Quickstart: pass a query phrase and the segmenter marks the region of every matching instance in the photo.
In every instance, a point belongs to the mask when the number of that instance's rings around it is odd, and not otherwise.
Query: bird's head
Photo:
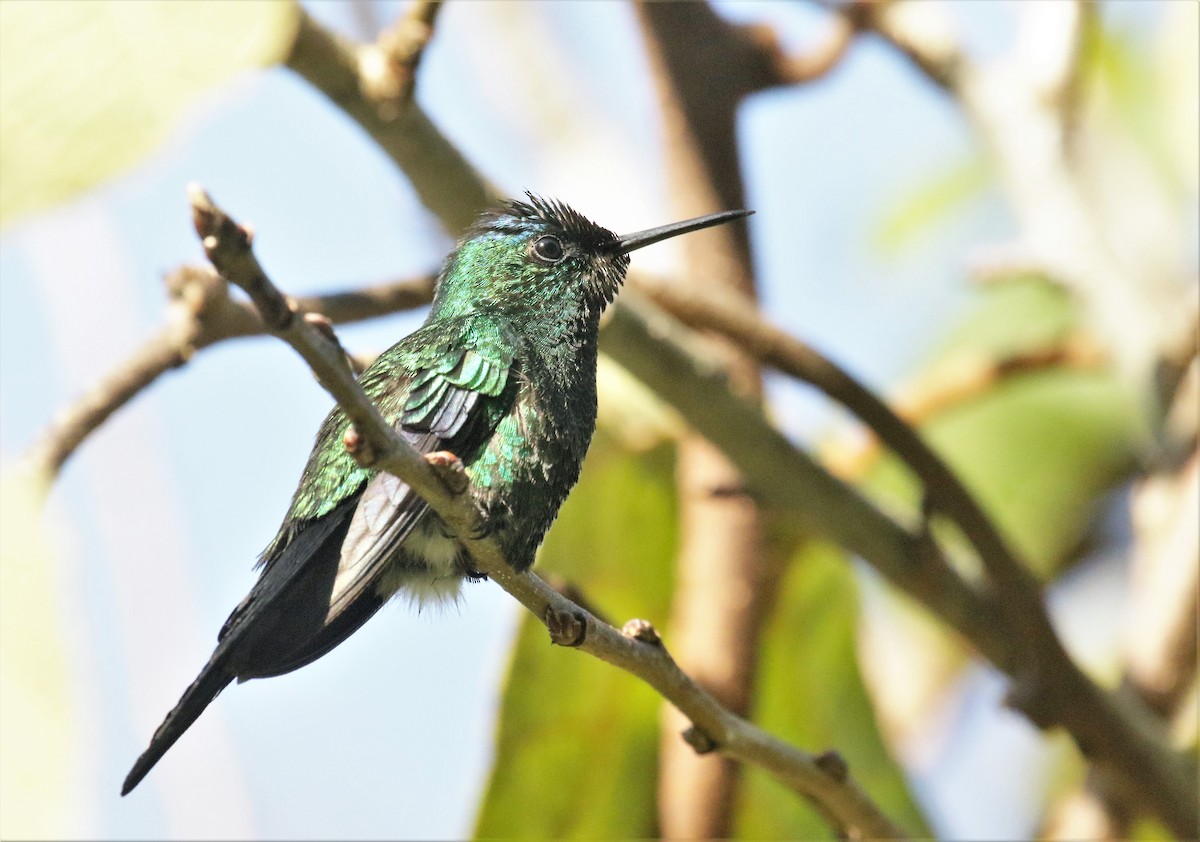
[[[730,211],[622,236],[597,224],[564,203],[527,193],[527,201],[511,200],[481,216],[448,258],[438,280],[433,311],[442,317],[483,311],[504,313],[515,318],[565,320],[594,323],[619,290],[629,264],[629,252],[673,236],[743,217],[750,211]]]

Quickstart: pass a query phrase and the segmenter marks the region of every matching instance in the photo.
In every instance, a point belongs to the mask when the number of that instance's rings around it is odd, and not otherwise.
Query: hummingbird
[[[596,375],[600,316],[624,283],[630,252],[674,236],[746,217],[751,211],[727,211],[621,236],[601,227],[564,203],[525,193],[527,201],[511,200],[481,215],[448,256],[438,276],[429,315],[420,328],[381,354],[358,378],[364,390],[390,424],[419,452],[449,451],[461,460],[483,529],[497,538],[508,562],[517,570],[529,569],[542,540],[578,477],[595,428],[597,405]],[[217,645],[206,665],[162,723],[124,781],[121,794],[128,794],[230,682],[282,675],[314,661],[345,640],[397,594],[418,605],[457,600],[462,582],[483,579],[457,538],[401,478],[357,465],[343,443],[351,422],[337,406],[324,419],[283,523],[258,560],[259,578],[219,631]]]

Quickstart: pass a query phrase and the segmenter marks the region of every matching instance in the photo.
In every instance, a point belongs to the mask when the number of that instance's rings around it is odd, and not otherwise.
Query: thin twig
[[[93,385],[77,400],[59,412],[22,457],[22,469],[41,479],[43,488],[48,488],[67,460],[86,438],[122,406],[146,388],[162,374],[187,362],[196,347],[203,330],[201,314],[214,308],[215,302],[224,297],[223,284],[209,268],[183,267],[166,278],[170,299],[165,325],[127,359]]]
[[[348,418],[360,435],[378,450],[403,441],[371,405],[351,371],[342,348],[332,337],[332,332],[303,317],[269,280],[254,256],[250,229],[239,225],[213,203],[208,195],[197,185],[190,185],[188,190],[195,227],[208,257],[221,275],[244,290],[250,297],[268,331],[290,343],[307,361],[321,384],[345,409]],[[448,495],[432,469],[412,447],[391,447],[391,458],[411,476],[405,479],[423,497]]]
[[[434,33],[434,25],[443,5],[442,0],[415,0],[391,27],[382,32],[374,45],[366,45],[360,48],[360,68],[361,84],[364,95],[376,103],[381,118],[385,120],[394,119],[411,103],[419,63]]]
[[[862,25],[889,42],[923,72],[929,80],[944,90],[952,92],[959,88],[965,58],[961,48],[953,36],[944,11],[926,4],[907,3],[884,0],[880,2],[864,3],[864,14],[861,19]]]
[[[99,379],[86,393],[60,411],[23,455],[22,468],[41,478],[48,488],[69,458],[101,424],[166,373],[188,363],[196,351],[228,339],[261,335],[266,331],[256,309],[248,303],[229,299],[225,281],[208,267],[184,266],[167,275],[166,283],[170,296],[165,324],[128,357]],[[395,281],[343,292],[299,298],[293,302],[298,312],[322,314],[333,323],[353,322],[423,306],[432,298],[433,276],[426,276]]]
[[[1056,370],[1095,371],[1105,363],[1101,349],[1089,338],[1081,334],[1073,334],[1057,342],[996,357],[969,353],[944,361],[909,384],[901,386],[889,403],[895,412],[908,426],[919,428],[952,409],[984,396],[1012,377],[1039,371]],[[876,435],[867,439],[851,442],[833,442],[822,450],[825,463],[841,477],[856,481],[863,478],[883,451],[882,444]]]
[[[117,410],[146,388],[162,374],[185,363],[188,357],[185,349],[189,343],[170,326],[162,329],[119,365],[95,383],[71,405],[58,412],[25,453],[22,462],[22,469],[39,478],[46,484],[52,483],[67,460],[86,439]]]
[[[554,631],[565,628],[573,629],[568,642],[643,679],[679,708],[716,749],[736,759],[762,767],[803,796],[817,799],[845,826],[861,837],[901,839],[904,835],[861,790],[842,767],[831,772],[817,759],[788,745],[729,712],[679,669],[648,622],[631,621],[622,633],[593,616],[528,572],[517,573],[507,562],[494,535],[476,539],[478,514],[463,485],[450,479],[461,464],[446,466],[420,456],[382,417],[351,374],[330,327],[324,330],[299,317],[265,274],[253,254],[248,231],[228,217],[198,188],[191,188],[193,215],[204,249],[222,275],[248,292],[271,332],[292,345],[344,411],[365,444],[352,450],[363,465],[396,474],[427,501],[471,554],[476,568],[490,577]]]
[[[860,28],[860,19],[864,13],[857,2],[836,8],[833,18],[833,29],[815,48],[800,52],[786,52],[774,27],[762,24],[746,27],[746,34],[758,44],[770,63],[773,84],[781,86],[810,83],[826,76],[841,63],[848,53]]]

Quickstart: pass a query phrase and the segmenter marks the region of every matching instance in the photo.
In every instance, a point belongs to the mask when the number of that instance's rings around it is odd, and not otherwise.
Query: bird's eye
[[[565,252],[562,244],[558,238],[549,234],[538,238],[531,244],[531,252],[538,261],[547,264],[556,263],[562,259]]]

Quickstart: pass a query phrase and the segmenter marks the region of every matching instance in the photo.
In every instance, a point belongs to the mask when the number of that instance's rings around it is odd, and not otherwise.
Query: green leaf
[[[927,826],[908,789],[905,778],[885,746],[858,669],[855,644],[858,618],[858,595],[853,571],[844,555],[826,544],[809,544],[783,573],[776,606],[764,630],[754,721],[773,734],[808,751],[836,750],[847,762],[854,778],[892,820],[916,836],[929,836]],[[761,769],[746,768],[736,820],[736,836],[744,838],[830,839],[830,827],[803,801]]]
[[[67,199],[131,167],[164,142],[197,96],[226,82],[241,71],[278,62],[290,47],[298,24],[298,9],[292,2],[206,2],[183,0],[168,2],[39,2],[7,0],[0,5],[0,146],[0,223]]]
[[[1058,366],[1003,378],[929,417],[919,430],[924,438],[949,464],[1011,543],[1021,559],[1042,578],[1049,578],[1075,557],[1102,494],[1128,475],[1134,455],[1137,429],[1130,396],[1109,371]],[[981,291],[979,306],[950,333],[935,361],[920,375],[923,381],[934,384],[965,361],[984,362],[1061,344],[1076,332],[1079,318],[1070,296],[1035,276],[990,285]],[[951,685],[966,657],[959,640],[934,626],[926,614],[893,591],[890,609],[873,615],[871,639],[908,641],[901,666],[893,663],[873,676],[874,687],[891,671],[902,670],[906,678],[901,692],[881,701],[893,722],[910,724],[922,706],[929,706]],[[905,510],[912,519],[917,518],[918,484],[899,460],[889,454],[872,469],[864,488],[888,510]],[[936,533],[951,552],[965,549],[962,536],[939,519],[934,522]],[[955,557],[973,562],[973,555],[964,551]]]
[[[1111,374],[1058,369],[1010,378],[979,399],[937,417],[924,431],[932,445],[948,459],[1025,561],[1042,575],[1049,575],[1080,541],[1100,497],[1134,468],[1134,420],[1126,392]]]
[[[968,353],[996,359],[1044,347],[1064,341],[1079,324],[1079,316],[1070,294],[1061,288],[1036,275],[1023,275],[996,281],[982,289],[978,306],[951,330],[941,345],[932,368],[956,354]]]
[[[656,792],[660,699],[654,691],[626,673],[581,653],[550,646],[545,628],[531,617],[523,618],[503,700],[494,766],[475,829],[477,837],[630,838],[657,835]],[[538,571],[549,577],[560,576],[581,589],[587,599],[618,623],[632,616],[647,618],[661,628],[666,624],[673,584],[672,563],[677,545],[673,447],[664,446],[636,456],[622,449],[602,429],[593,441],[581,481],[565,505],[542,550]]]
[[[927,442],[945,458],[1025,561],[1040,575],[1050,576],[1067,559],[1084,534],[1100,497],[1129,474],[1135,459],[1137,420],[1131,395],[1108,370],[1057,366],[1003,377],[990,387],[932,416],[920,429]],[[942,365],[953,368],[955,359],[968,355],[995,359],[1061,342],[1078,320],[1067,296],[1047,285],[1033,280],[1002,283],[985,290],[980,307],[949,339],[945,352],[924,376],[935,380]],[[916,483],[898,461],[890,456],[874,471],[869,483],[873,491],[916,507]]]

